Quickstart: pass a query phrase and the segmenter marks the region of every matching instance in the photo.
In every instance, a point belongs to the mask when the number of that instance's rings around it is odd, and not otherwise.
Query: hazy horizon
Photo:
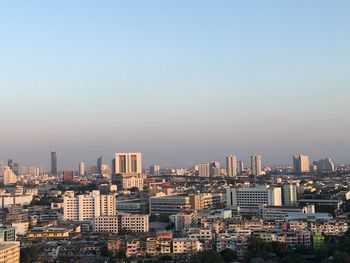
[[[350,31],[349,1],[230,1],[150,1],[9,1],[0,3],[0,76],[2,122],[0,132],[0,160],[12,159],[23,165],[36,164],[49,168],[51,150],[57,151],[59,169],[76,169],[79,160],[94,165],[98,156],[102,154],[105,163],[110,164],[114,152],[142,152],[144,167],[156,162],[169,167],[185,167],[200,162],[219,160],[224,166],[225,155],[234,154],[248,165],[250,154],[262,154],[263,164],[292,164],[292,154],[308,154],[311,161],[329,157],[336,163],[350,163],[350,71]]]

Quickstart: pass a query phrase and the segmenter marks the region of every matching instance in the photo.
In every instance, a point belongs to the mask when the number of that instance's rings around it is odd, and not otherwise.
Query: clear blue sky
[[[350,1],[202,1],[85,1],[0,1],[0,78],[1,100],[0,159],[12,158],[23,164],[49,164],[49,150],[57,150],[60,169],[75,168],[80,160],[92,164],[101,153],[107,163],[115,151],[142,151],[145,165],[159,163],[164,166],[186,166],[200,161],[223,160],[226,154],[236,154],[238,158],[247,161],[251,153],[263,154],[263,162],[291,164],[291,154],[306,153],[313,159],[329,156],[339,163],[350,161],[350,15]]]

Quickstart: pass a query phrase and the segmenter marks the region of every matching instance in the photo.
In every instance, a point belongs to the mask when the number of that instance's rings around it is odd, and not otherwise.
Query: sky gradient
[[[0,1],[0,81],[1,99],[0,160],[12,158],[22,164],[43,164],[48,168],[51,150],[57,150],[60,169],[76,168],[80,160],[93,165],[99,155],[103,155],[105,163],[109,163],[114,152],[139,151],[143,153],[144,165],[159,163],[163,166],[187,166],[200,162],[215,160],[223,161],[226,154],[236,154],[240,160],[248,161],[250,154],[258,153],[262,155],[264,164],[290,164],[292,154],[306,153],[313,159],[329,156],[337,163],[350,163],[350,28],[350,1],[198,1]]]

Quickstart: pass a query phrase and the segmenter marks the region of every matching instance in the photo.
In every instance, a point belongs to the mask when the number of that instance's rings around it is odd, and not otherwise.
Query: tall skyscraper
[[[218,162],[214,162],[210,163],[210,176],[220,176],[221,174],[220,167],[220,163]]]
[[[160,166],[156,164],[154,166],[153,164],[150,168],[150,174],[154,176],[159,176],[160,174]]]
[[[237,176],[237,163],[236,156],[232,155],[230,155],[226,157],[226,164],[227,176],[233,177]]]
[[[118,174],[138,173],[142,173],[142,162],[141,153],[115,153],[115,173]]]
[[[13,172],[13,160],[12,159],[8,159],[8,163],[7,165]]]
[[[51,154],[51,175],[57,175],[57,156],[56,152],[52,151]]]
[[[243,161],[239,161],[238,164],[238,174],[242,174],[244,170],[244,165]]]
[[[261,170],[262,172],[261,166],[262,168],[261,161],[261,156],[259,155],[255,155],[251,156],[251,174],[257,176],[261,175]]]
[[[301,155],[297,156],[293,156],[293,162],[294,172],[297,173],[306,173],[310,171],[309,164],[309,157],[305,155]]]
[[[97,160],[97,168],[96,166],[97,169],[96,170],[98,174],[102,174],[101,165],[102,167],[102,160],[103,162],[102,157],[101,155]]]
[[[317,172],[321,172],[319,173],[326,172],[334,172],[335,170],[335,166],[331,159],[329,158],[325,158],[327,159],[322,159],[318,161],[313,162],[313,165],[317,167]]]
[[[82,176],[85,174],[85,166],[84,162],[80,162],[79,165],[79,175]]]
[[[202,177],[209,177],[210,175],[210,164],[208,163],[202,163],[198,164],[198,175]]]
[[[13,163],[13,171],[15,175],[19,175],[19,164],[17,163]]]

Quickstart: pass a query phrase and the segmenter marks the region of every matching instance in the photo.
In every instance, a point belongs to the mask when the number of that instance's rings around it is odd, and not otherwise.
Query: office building
[[[210,175],[210,164],[208,163],[202,163],[198,164],[198,175],[201,177],[209,177]]]
[[[167,213],[176,213],[182,211],[189,210],[191,209],[191,205],[189,196],[185,195],[171,195],[169,196],[157,196],[151,197],[149,198],[150,206],[150,213],[156,214]]]
[[[13,163],[13,171],[15,175],[19,175],[19,164],[17,163]]]
[[[0,262],[9,263],[19,263],[20,261],[20,243],[18,242],[6,242],[0,241]]]
[[[79,165],[79,175],[82,176],[85,174],[85,166],[84,162],[80,162]]]
[[[251,174],[255,176],[258,176],[262,174],[262,173],[261,156],[259,155],[255,155],[251,156]]]
[[[160,174],[160,166],[156,164],[154,166],[153,164],[150,168],[150,174],[154,176],[159,176]]]
[[[143,190],[144,184],[144,178],[142,173],[132,173],[128,174],[113,174],[112,177],[112,183],[117,185],[118,189],[128,190],[132,188],[138,188],[139,190]]]
[[[116,215],[112,215],[108,216],[99,216],[94,219],[94,232],[99,233],[112,233],[117,234],[119,229],[118,216]]]
[[[102,161],[102,156],[101,156],[97,159],[97,163],[96,170],[97,174],[101,174],[102,173],[101,169],[102,163],[103,159]]]
[[[305,155],[300,155],[298,156],[293,156],[293,164],[294,172],[299,174],[302,173],[306,173],[310,171],[309,164],[309,157]]]
[[[335,166],[331,159],[329,158],[325,158],[327,159],[322,159],[318,161],[313,162],[313,165],[317,167],[316,168],[317,172],[323,173],[330,172],[334,172],[335,170]]]
[[[137,173],[141,174],[142,172],[142,162],[141,153],[115,153],[115,173],[118,174],[122,174]]]
[[[219,162],[211,162],[210,165],[209,169],[210,173],[210,176],[219,176],[221,175],[220,164]]]
[[[76,196],[73,191],[66,191],[63,202],[63,220],[80,221],[89,221],[93,220],[93,218],[104,215],[108,216],[111,215],[116,215],[116,196],[113,194],[101,195],[99,190],[94,190],[87,194],[80,195]]]
[[[149,215],[134,214],[128,213],[118,213],[119,229],[127,230],[133,232],[148,232],[149,230]]]
[[[58,171],[57,170],[57,156],[56,152],[51,152],[51,175],[57,175]]]
[[[232,177],[238,176],[237,175],[237,163],[236,156],[232,155],[230,155],[226,157],[226,166],[227,176]]]
[[[284,206],[296,206],[297,204],[297,192],[296,185],[292,184],[286,184],[282,186],[282,202]]]
[[[10,226],[0,226],[0,242],[3,241],[15,241],[16,237],[15,236],[15,228]]]
[[[5,167],[5,169],[3,173],[3,181],[4,185],[9,185],[16,184],[17,182],[17,177],[14,173],[9,167]]]
[[[243,161],[239,161],[238,164],[238,174],[241,175],[243,173],[244,169],[244,165]]]
[[[13,171],[13,160],[12,159],[8,159],[8,160],[7,164],[8,162],[7,166]]]
[[[254,187],[239,187],[227,188],[227,206],[232,208],[243,207],[257,207],[260,205],[281,206],[282,204],[281,192],[281,188],[277,187],[271,187],[263,185],[259,185]]]
[[[213,195],[210,193],[201,193],[199,194],[190,194],[189,196],[191,205],[191,209],[197,210],[204,209],[211,209],[213,205]]]
[[[73,181],[74,179],[74,172],[72,171],[64,171],[63,174],[63,181]]]

